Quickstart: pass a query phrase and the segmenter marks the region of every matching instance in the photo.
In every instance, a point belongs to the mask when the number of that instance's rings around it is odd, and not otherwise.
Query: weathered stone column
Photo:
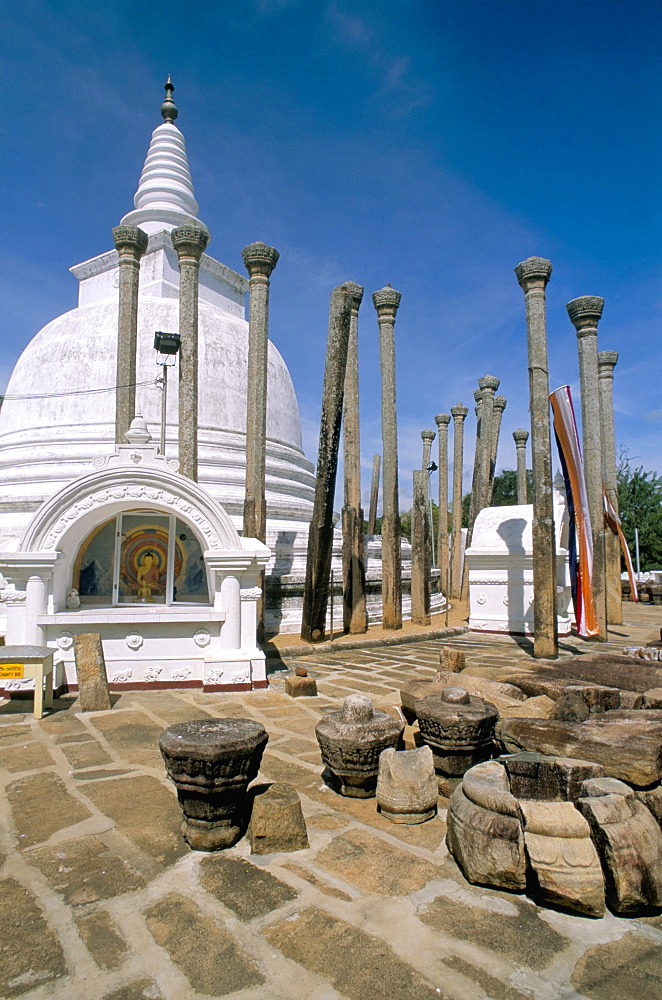
[[[190,224],[174,229],[171,233],[172,243],[177,253],[180,273],[179,306],[179,329],[181,340],[179,370],[179,450],[180,472],[197,482],[198,477],[198,283],[200,259],[210,239],[209,233],[203,226]]]
[[[115,440],[117,444],[125,444],[125,436],[135,415],[135,396],[137,344],[137,322],[140,260],[147,248],[149,238],[145,232],[135,226],[118,226],[112,230],[115,246],[119,255],[119,296],[116,377],[116,403]]]
[[[421,438],[423,442],[422,463],[421,468],[426,471],[430,462],[431,450],[432,444],[436,435],[435,432],[430,429],[421,430]]]
[[[438,430],[438,461],[439,483],[439,501],[437,543],[437,565],[441,572],[441,591],[449,599],[448,576],[449,563],[448,528],[448,429],[451,418],[450,414],[442,413],[435,416],[435,420]]]
[[[339,285],[331,294],[328,336],[322,403],[313,517],[309,529],[305,585],[303,601],[301,636],[306,642],[324,641],[333,543],[333,511],[346,365],[353,296],[346,285]]]
[[[429,625],[431,621],[430,614],[430,537],[427,507],[428,475],[425,470],[414,470],[413,477],[412,532],[411,537],[412,548],[411,567],[411,620],[414,624]]]
[[[379,489],[379,481],[381,460],[381,456],[378,454],[373,456],[369,516],[367,529],[367,533],[370,537],[375,534],[376,520]]]
[[[493,486],[495,477],[501,426],[503,414],[507,405],[507,401],[504,396],[500,395],[494,397],[493,427],[492,446],[491,464],[489,484],[486,500],[486,506],[490,506],[492,501]]]
[[[618,360],[618,351],[600,351],[598,355],[603,477],[605,487],[609,499],[614,509],[618,513],[618,498],[613,399],[613,372]],[[619,536],[607,527],[605,536],[606,552],[607,608],[607,620],[609,624],[622,624],[621,551]]]
[[[459,599],[461,590],[462,560],[461,542],[462,520],[462,492],[463,470],[463,439],[464,421],[468,413],[468,409],[460,403],[450,409],[454,422],[453,490],[452,515],[452,547],[451,570],[451,598]]]
[[[493,472],[493,457],[495,445],[495,393],[499,386],[500,380],[494,376],[488,375],[478,380],[481,393],[481,441],[478,492],[478,496],[474,516],[474,522],[469,526],[472,531],[475,518],[482,509],[488,505],[491,492],[491,483]]]
[[[279,259],[279,252],[259,240],[245,247],[241,254],[249,276],[249,320],[247,382],[246,479],[243,520],[243,537],[254,537],[266,543],[266,500],[265,495],[268,325],[270,276]]]
[[[529,437],[529,432],[524,429],[518,429],[513,432],[513,436],[516,448],[517,474],[517,500],[518,504],[528,504],[528,490],[526,460],[526,444]]]
[[[580,375],[582,423],[583,455],[584,469],[593,542],[592,589],[599,631],[597,639],[607,641],[606,585],[605,570],[605,531],[602,468],[602,450],[598,377],[597,325],[602,313],[604,299],[597,296],[582,296],[571,301],[566,307],[571,321],[577,331]]]
[[[382,578],[383,627],[387,629],[401,629],[402,622],[401,554],[398,479],[397,423],[396,395],[394,323],[401,298],[401,293],[387,286],[373,294],[373,302],[377,312],[380,334],[380,359],[382,382],[382,402],[381,406],[382,424],[383,454]]]
[[[365,633],[368,627],[365,587],[364,520],[361,497],[358,353],[358,313],[364,291],[363,287],[353,282],[349,282],[345,285],[351,296],[351,315],[344,386],[343,423],[344,504],[342,512],[343,558],[343,629],[351,634]]]
[[[468,524],[470,531],[473,524],[477,511],[476,507],[479,496],[479,483],[482,466],[481,456],[482,442],[481,431],[482,433],[482,424],[481,420],[482,412],[482,394],[480,389],[474,390],[474,399],[476,404],[474,411],[476,418],[476,431],[471,493]]]
[[[533,517],[532,528],[534,607],[534,656],[538,658],[555,658],[558,654],[556,583],[556,548],[553,512],[553,488],[549,404],[549,388],[545,296],[545,289],[552,272],[551,261],[537,257],[531,257],[517,265],[515,273],[525,296],[528,347],[533,483]]]

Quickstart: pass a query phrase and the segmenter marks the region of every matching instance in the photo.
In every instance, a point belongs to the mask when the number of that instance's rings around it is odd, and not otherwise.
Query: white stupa
[[[0,551],[14,552],[37,509],[66,485],[91,471],[92,462],[115,451],[115,392],[89,392],[114,386],[118,330],[119,256],[114,249],[70,268],[79,283],[79,306],[48,323],[28,344],[14,368],[0,414]],[[245,442],[248,326],[244,313],[248,280],[207,254],[202,255],[199,277],[199,483],[223,508],[240,530],[245,483]],[[183,135],[175,124],[170,81],[162,113],[166,120],[154,130],[132,209],[120,223],[140,227],[150,238],[140,269],[136,410],[143,415],[154,440],[159,440],[162,396],[156,379],[160,372],[153,344],[155,331],[178,331],[179,269],[169,232],[198,215]],[[273,551],[268,574],[302,574],[314,489],[313,467],[303,454],[297,401],[289,372],[278,350],[270,342],[268,368],[266,491],[268,510],[268,544]],[[165,458],[177,458],[178,379],[169,381]],[[287,626],[280,603],[268,615],[267,627],[271,632]]]

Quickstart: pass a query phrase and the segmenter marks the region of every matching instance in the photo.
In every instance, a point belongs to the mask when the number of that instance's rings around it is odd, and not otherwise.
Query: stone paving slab
[[[195,690],[125,692],[109,711],[81,714],[74,697],[57,699],[53,711],[37,722],[16,701],[0,708],[0,997],[27,1000],[308,1000],[429,1000],[650,1000],[662,998],[662,916],[592,920],[539,908],[526,898],[468,885],[445,847],[446,799],[440,798],[437,817],[416,827],[392,824],[377,812],[375,800],[341,799],[324,784],[313,728],[325,709],[339,706],[347,691],[369,692],[380,706],[396,705],[403,680],[432,675],[442,646],[451,643],[465,653],[471,672],[535,667],[529,640],[466,633],[454,636],[366,649],[308,651],[304,661],[325,694],[316,699],[289,699],[284,693],[284,670],[274,672],[267,692],[205,695]],[[251,856],[248,839],[217,855],[191,852],[180,836],[181,815],[173,786],[167,780],[156,742],[162,729],[175,722],[210,717],[248,717],[263,723],[271,735],[258,780],[287,780],[296,786],[302,801],[311,847],[295,853]],[[613,651],[653,639],[659,631],[659,608],[624,605],[626,625],[612,631],[606,647]],[[574,638],[563,641],[562,657],[597,648]],[[415,746],[416,730],[406,727],[405,746]]]

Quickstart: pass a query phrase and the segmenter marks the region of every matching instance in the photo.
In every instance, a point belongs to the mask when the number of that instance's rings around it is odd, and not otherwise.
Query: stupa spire
[[[174,89],[170,76],[165,85],[166,96],[161,107],[164,122],[154,130],[134,201],[135,210],[126,214],[121,221],[121,225],[138,226],[149,235],[164,230],[169,231],[192,220],[197,222],[198,204],[195,197],[188,161],[184,137],[174,122],[179,113],[172,96]]]

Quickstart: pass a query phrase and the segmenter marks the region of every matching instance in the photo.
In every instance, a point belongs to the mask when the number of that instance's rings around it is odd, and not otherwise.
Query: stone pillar
[[[364,521],[361,497],[358,354],[358,313],[364,291],[363,287],[353,282],[349,282],[345,285],[351,296],[351,315],[344,388],[343,423],[344,504],[342,514],[343,552],[343,629],[351,634],[366,633],[368,626],[365,586]]]
[[[451,597],[457,600],[460,596],[461,588],[462,562],[461,536],[462,526],[462,493],[463,471],[463,437],[464,421],[468,413],[468,409],[460,403],[450,409],[454,422],[453,490],[452,517],[452,547],[451,570]]]
[[[493,475],[493,458],[495,446],[495,393],[499,386],[500,380],[494,376],[488,375],[478,380],[481,393],[481,439],[478,493],[474,519],[483,508],[488,505],[491,492],[491,483]],[[474,529],[471,523],[470,530]]]
[[[333,511],[346,365],[353,296],[346,285],[340,285],[331,293],[329,324],[317,464],[316,485],[312,520],[309,528],[305,586],[303,601],[301,636],[306,642],[324,641],[333,543]]]
[[[526,459],[526,444],[529,437],[528,431],[524,429],[518,429],[513,432],[513,436],[516,448],[517,474],[517,500],[518,504],[528,504],[528,489]]]
[[[489,484],[489,488],[487,493],[486,506],[490,506],[492,502],[493,486],[496,470],[500,432],[503,414],[507,405],[507,401],[504,396],[500,395],[494,398],[493,430],[492,443],[491,468]]]
[[[441,591],[449,599],[448,577],[449,561],[448,530],[448,429],[451,418],[450,414],[442,413],[435,416],[435,420],[438,430],[438,460],[439,482],[439,501],[437,543],[437,565],[441,572]]]
[[[481,437],[482,427],[481,419],[482,413],[482,394],[480,389],[474,390],[474,398],[476,405],[474,410],[476,418],[476,432],[470,504],[469,515],[469,530],[471,530],[477,511],[476,508],[479,496],[479,482],[482,465],[481,458],[481,453],[482,441]]]
[[[379,481],[381,460],[381,456],[378,454],[373,456],[373,460],[370,501],[368,525],[367,528],[367,533],[370,537],[375,534],[379,486]]]
[[[421,468],[426,471],[430,462],[431,448],[433,442],[436,435],[435,432],[430,429],[421,431],[421,438],[423,442],[422,463]]]
[[[377,312],[380,335],[380,360],[382,383],[381,413],[382,421],[383,462],[382,571],[382,607],[384,628],[393,630],[402,628],[401,543],[398,486],[397,424],[394,327],[396,315],[401,299],[401,293],[387,286],[372,294],[373,302]]]
[[[198,480],[198,283],[200,259],[210,239],[208,231],[203,226],[190,224],[172,230],[171,235],[173,246],[177,252],[180,274],[179,303],[179,329],[181,340],[179,370],[179,450],[180,472],[194,481]]]
[[[598,355],[603,477],[605,487],[610,503],[618,514],[618,496],[613,403],[613,371],[618,359],[618,351],[600,351]],[[606,537],[607,620],[609,624],[622,624],[621,551],[619,536],[607,527]]]
[[[246,471],[246,481],[243,520],[243,537],[254,537],[266,543],[266,509],[265,486],[266,449],[268,323],[270,276],[279,259],[279,252],[262,242],[255,242],[245,247],[241,254],[249,276],[249,324],[247,378]]]
[[[597,325],[602,313],[604,299],[597,296],[582,296],[568,303],[566,308],[577,333],[580,375],[584,470],[593,542],[592,589],[599,631],[597,639],[607,641],[606,581],[605,574],[605,531],[602,468],[602,450],[598,377]]]
[[[135,415],[135,396],[137,344],[137,322],[140,260],[147,248],[148,235],[140,229],[132,226],[118,226],[112,230],[115,246],[119,254],[119,295],[116,379],[116,401],[115,440],[117,444],[125,444],[125,436]]]
[[[426,470],[414,470],[413,476],[412,536],[411,579],[411,620],[413,624],[426,625],[431,624],[430,611],[430,542],[429,523],[427,511],[428,475]]]
[[[538,658],[555,658],[558,654],[556,585],[556,548],[553,503],[553,481],[552,477],[545,289],[552,272],[551,261],[537,257],[531,257],[517,265],[515,273],[525,296],[528,347],[533,481],[533,515],[532,528],[534,607],[534,656]]]

